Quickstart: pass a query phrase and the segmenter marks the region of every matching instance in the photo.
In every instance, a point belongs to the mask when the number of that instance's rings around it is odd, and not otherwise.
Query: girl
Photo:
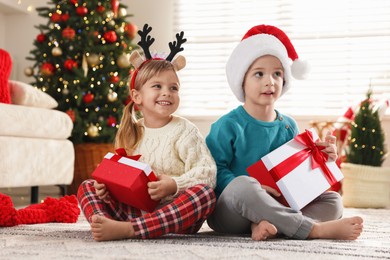
[[[304,74],[305,64],[300,63],[294,48],[286,35],[276,27],[265,25],[259,25],[250,29],[233,52],[228,61],[226,69],[229,85],[239,101],[245,103],[222,117],[212,125],[210,133],[206,138],[206,142],[217,164],[217,182],[216,193],[218,198],[215,211],[208,220],[209,226],[217,232],[242,234],[251,233],[253,240],[265,240],[278,234],[297,239],[309,239],[316,238],[353,240],[358,238],[362,231],[364,221],[359,217],[341,218],[343,209],[340,194],[333,192],[325,192],[308,205],[298,212],[284,206],[273,198],[281,195],[277,191],[269,187],[260,185],[254,178],[248,176],[246,169],[265,155],[292,139],[299,132],[295,121],[290,117],[282,114],[275,110],[275,102],[287,91],[291,84],[291,75],[298,78]],[[335,138],[329,134],[324,141],[316,144],[327,147],[323,150],[334,161],[337,157],[335,142]]]
[[[168,233],[196,233],[213,210],[215,205],[215,196],[213,191],[216,181],[216,165],[198,129],[186,119],[173,115],[179,105],[179,93],[180,85],[176,72],[185,66],[185,59],[181,55],[171,63],[173,56],[184,48],[180,47],[185,41],[182,33],[176,35],[177,42],[170,43],[171,54],[166,59],[152,58],[148,49],[154,39],[147,35],[152,29],[145,24],[143,31],[139,31],[142,40],[138,43],[144,50],[146,60],[142,59],[138,52],[134,52],[129,59],[136,69],[131,77],[130,92],[133,101],[126,106],[115,141],[115,147],[124,147],[129,154],[141,154],[141,161],[149,164],[158,177],[158,181],[148,183],[148,192],[153,200],[161,200],[160,204],[154,212],[145,214],[138,209],[115,201],[111,198],[104,185],[91,180],[84,181],[79,188],[78,195],[79,202],[84,213],[91,225],[91,230],[93,238],[98,241],[131,238],[156,238]],[[132,113],[134,105],[138,106],[144,118],[136,120]]]

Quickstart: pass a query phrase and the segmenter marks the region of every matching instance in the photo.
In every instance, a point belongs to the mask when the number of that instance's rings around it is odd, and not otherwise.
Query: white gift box
[[[308,147],[298,141],[293,139],[265,156],[258,162],[248,168],[248,172],[262,183],[263,178],[267,174],[271,175],[273,180],[283,195],[285,199],[291,208],[297,211],[301,210],[305,206],[331,187],[334,184],[343,179],[343,175],[339,168],[334,161],[323,162],[322,167],[312,168],[312,159],[313,155],[308,156],[304,161],[294,168],[290,170],[285,169],[291,167],[291,162],[299,161],[292,158],[304,150],[307,151]],[[314,142],[318,139],[318,135],[314,129],[309,129]],[[280,172],[275,169],[283,162],[284,166],[280,168]],[[249,169],[259,163],[263,165],[260,167]],[[329,178],[327,178],[324,168],[328,169]],[[260,172],[263,167],[267,172]],[[300,134],[304,136],[307,132]]]

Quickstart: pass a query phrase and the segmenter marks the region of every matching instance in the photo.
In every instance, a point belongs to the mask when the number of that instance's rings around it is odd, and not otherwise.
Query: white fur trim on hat
[[[285,45],[282,41],[273,35],[266,33],[255,34],[243,39],[233,51],[227,62],[226,69],[227,80],[234,94],[241,103],[245,101],[243,89],[243,82],[246,72],[254,61],[261,56],[270,55],[277,57],[280,61],[284,70],[284,79],[285,83],[282,90],[283,95],[291,86],[291,82],[292,76],[297,79],[303,79],[308,71],[308,64],[297,59],[293,62],[289,55]],[[277,29],[279,34],[281,31],[275,27],[269,26],[272,29]],[[289,41],[286,37],[283,41]],[[295,50],[293,50],[296,56]]]

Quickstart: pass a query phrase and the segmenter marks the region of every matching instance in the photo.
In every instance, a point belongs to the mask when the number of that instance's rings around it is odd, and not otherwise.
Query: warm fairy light
[[[362,147],[363,149],[367,146],[363,144]]]
[[[87,112],[88,114],[89,110],[88,107],[87,109],[86,107],[85,112]]]

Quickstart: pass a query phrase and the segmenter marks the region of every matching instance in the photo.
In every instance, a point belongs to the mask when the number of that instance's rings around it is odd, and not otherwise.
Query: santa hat
[[[292,77],[299,79],[304,79],[308,72],[309,68],[307,63],[299,59],[294,47],[285,33],[276,27],[268,25],[259,25],[251,28],[244,36],[239,44],[233,51],[227,63],[226,68],[227,80],[233,92],[239,101],[244,102],[244,94],[242,86],[245,75],[252,63],[258,58],[265,55],[271,55],[277,57],[280,61],[284,69],[284,80],[285,82],[282,91],[283,95],[291,86],[291,81]]]

